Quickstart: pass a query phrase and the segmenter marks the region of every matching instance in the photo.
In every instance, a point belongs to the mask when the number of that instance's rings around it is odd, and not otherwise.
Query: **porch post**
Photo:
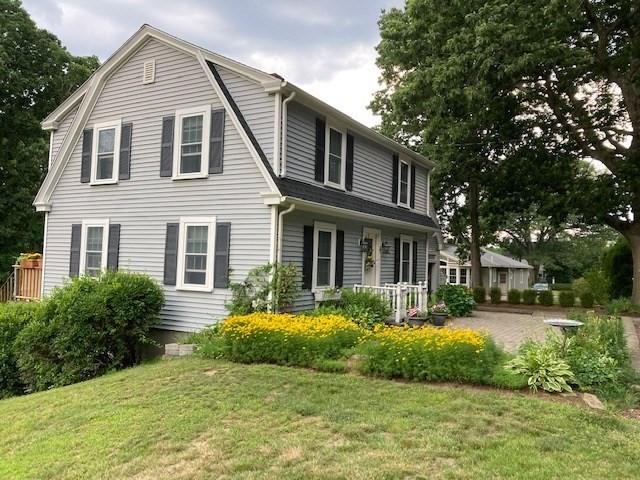
[[[395,305],[396,303],[395,316],[395,322],[399,324],[401,320],[401,316],[400,311],[403,306],[403,301],[402,297],[403,289],[402,285],[399,282],[396,286],[396,298]]]

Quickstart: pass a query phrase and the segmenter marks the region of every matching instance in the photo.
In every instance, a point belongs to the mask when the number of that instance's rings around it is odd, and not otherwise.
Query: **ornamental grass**
[[[368,332],[343,316],[334,314],[311,316],[284,314],[256,313],[247,315],[229,317],[218,327],[221,341],[221,355],[231,360],[246,363],[273,363],[285,365],[311,366],[319,359],[336,359],[342,356],[345,350],[354,347]]]
[[[360,348],[366,357],[360,366],[362,373],[390,378],[401,378],[409,380],[440,381],[463,381],[477,383],[488,383],[501,358],[501,353],[489,336],[470,329],[440,328],[427,326],[418,328],[377,327]]]

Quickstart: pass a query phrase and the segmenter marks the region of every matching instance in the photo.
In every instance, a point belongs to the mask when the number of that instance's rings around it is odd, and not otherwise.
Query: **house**
[[[431,161],[354,120],[275,74],[268,74],[193,45],[145,24],[79,88],[41,123],[50,133],[50,168],[33,204],[45,214],[43,291],[45,295],[71,277],[116,268],[148,273],[165,286],[166,302],[160,327],[172,331],[195,331],[225,316],[230,282],[241,282],[252,268],[276,261],[297,265],[302,291],[294,309],[313,308],[317,295],[330,288],[403,282],[437,284],[439,226],[433,216],[430,195]]]
[[[533,267],[525,260],[519,261],[507,256],[483,248],[481,252],[482,280],[485,288],[499,287],[505,295],[509,289],[523,290],[530,288],[533,281]],[[454,245],[445,245],[440,254],[440,283],[471,286],[471,263],[467,260],[460,260]]]

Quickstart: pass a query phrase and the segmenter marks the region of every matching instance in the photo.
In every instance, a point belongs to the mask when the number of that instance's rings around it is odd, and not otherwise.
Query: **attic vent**
[[[155,60],[151,60],[144,63],[143,71],[143,75],[142,84],[148,84],[155,82]]]

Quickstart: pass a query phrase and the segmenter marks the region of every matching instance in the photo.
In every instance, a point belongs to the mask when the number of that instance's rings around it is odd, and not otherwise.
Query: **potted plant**
[[[422,311],[416,308],[412,308],[414,309],[409,309],[406,321],[407,324],[411,326],[422,326],[429,321],[429,315],[428,311]]]
[[[444,302],[439,302],[431,308],[431,321],[433,325],[438,326],[444,326],[446,320],[449,315],[449,311],[448,308]]]
[[[43,256],[39,253],[21,253],[17,260],[17,262],[21,268],[40,268],[40,263]]]

